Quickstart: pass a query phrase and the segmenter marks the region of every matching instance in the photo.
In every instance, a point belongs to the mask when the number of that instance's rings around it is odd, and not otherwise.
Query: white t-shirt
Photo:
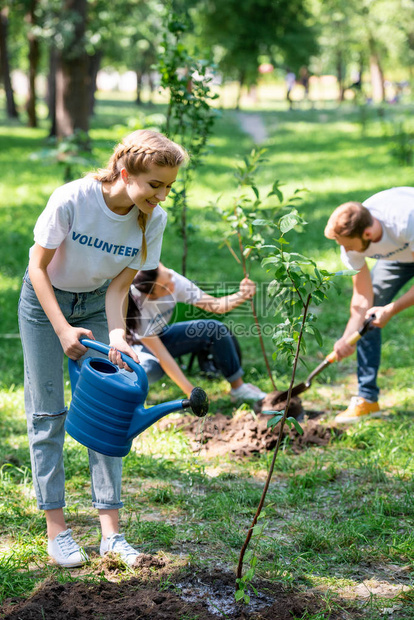
[[[173,270],[169,270],[172,275],[172,281],[174,284],[174,290],[172,294],[156,299],[152,299],[138,290],[132,285],[130,291],[132,297],[140,312],[139,320],[135,321],[133,336],[136,340],[153,335],[160,334],[169,322],[171,318],[177,302],[193,305],[197,303],[203,295],[203,291],[195,284],[185,277]]]
[[[377,193],[362,203],[381,224],[382,228],[382,238],[376,243],[372,242],[366,251],[362,252],[351,251],[346,252],[341,245],[341,257],[345,265],[351,269],[359,270],[364,266],[366,257],[378,259],[402,262],[413,262],[414,242],[414,187],[397,187]]]
[[[118,215],[108,208],[103,197],[101,182],[89,177],[68,183],[56,189],[51,196],[46,207],[38,219],[34,229],[34,239],[40,246],[50,249],[57,249],[47,269],[52,285],[59,289],[75,293],[93,291],[115,277],[126,267],[137,270],[142,269],[152,269],[158,266],[162,245],[162,238],[167,219],[167,213],[157,204],[146,225],[147,257],[145,264],[141,265],[142,233],[137,220],[139,211],[135,205],[127,215]]]

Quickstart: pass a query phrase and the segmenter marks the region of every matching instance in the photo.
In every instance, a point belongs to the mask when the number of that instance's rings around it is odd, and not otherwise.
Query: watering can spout
[[[192,409],[193,413],[199,417],[203,417],[207,414],[209,404],[207,394],[200,388],[196,387],[192,391],[190,398],[172,401],[156,405],[149,408],[146,408],[141,404],[136,407],[128,434],[128,441],[130,441],[160,419],[168,414],[190,408]]]

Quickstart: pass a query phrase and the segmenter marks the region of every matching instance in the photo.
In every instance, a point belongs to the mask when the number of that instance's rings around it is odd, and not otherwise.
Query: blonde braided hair
[[[91,176],[102,183],[114,183],[120,175],[123,168],[131,175],[138,175],[149,171],[152,166],[169,167],[178,167],[188,159],[187,151],[179,145],[158,132],[147,130],[137,130],[125,137],[122,142],[115,146],[114,151],[107,164],[106,168],[99,169]],[[141,254],[143,265],[147,256],[147,245],[145,235],[148,215],[139,210],[138,224],[142,232],[142,245]]]

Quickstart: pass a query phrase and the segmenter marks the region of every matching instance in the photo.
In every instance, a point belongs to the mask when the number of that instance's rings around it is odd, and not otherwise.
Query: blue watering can
[[[134,438],[165,415],[191,407],[193,413],[199,417],[205,416],[208,411],[208,399],[206,393],[199,387],[194,388],[189,399],[175,400],[148,408],[144,406],[148,391],[148,380],[144,369],[127,355],[121,353],[122,359],[134,372],[125,372],[105,358],[85,358],[80,369],[77,362],[69,359],[69,372],[72,390],[72,400],[66,420],[66,431],[80,443],[93,450],[108,456],[126,456],[129,452]],[[108,355],[110,346],[93,340],[81,338],[82,345]]]

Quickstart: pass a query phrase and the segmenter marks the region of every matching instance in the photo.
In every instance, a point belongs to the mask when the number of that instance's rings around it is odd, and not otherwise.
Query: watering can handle
[[[148,388],[148,381],[147,376],[141,365],[137,363],[129,356],[121,352],[121,358],[136,374],[140,383],[144,382],[147,390]],[[111,347],[103,343],[85,338],[81,338],[80,341],[84,346],[95,350],[108,355],[111,349]]]

